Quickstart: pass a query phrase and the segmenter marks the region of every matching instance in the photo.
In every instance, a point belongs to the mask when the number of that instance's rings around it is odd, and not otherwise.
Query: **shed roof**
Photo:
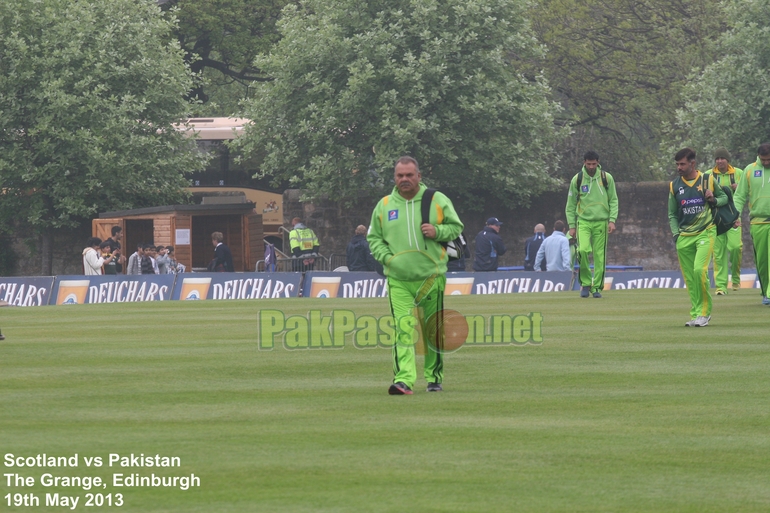
[[[139,215],[157,214],[175,212],[182,212],[194,214],[204,214],[247,213],[251,212],[255,207],[254,202],[246,202],[242,203],[201,204],[183,205],[172,205],[140,208],[136,209],[117,211],[104,212],[99,214],[99,218],[106,218],[127,217]]]

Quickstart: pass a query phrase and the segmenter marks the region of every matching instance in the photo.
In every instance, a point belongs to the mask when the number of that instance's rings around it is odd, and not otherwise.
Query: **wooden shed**
[[[254,271],[258,261],[264,258],[264,240],[262,215],[254,213],[255,204],[249,203],[236,203],[162,206],[101,213],[92,223],[92,235],[105,240],[111,236],[111,228],[117,225],[123,228],[123,252],[127,259],[135,251],[138,244],[145,243],[174,247],[177,261],[185,265],[188,270],[204,270],[213,257],[212,232],[221,232],[224,236],[224,243],[231,249],[235,271]]]

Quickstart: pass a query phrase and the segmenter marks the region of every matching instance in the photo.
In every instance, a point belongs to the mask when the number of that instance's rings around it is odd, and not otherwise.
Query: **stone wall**
[[[83,274],[82,259],[82,251],[86,248],[86,243],[91,234],[91,221],[84,223],[78,227],[70,229],[61,229],[56,232],[53,243],[54,249],[52,266],[54,275],[72,275]],[[27,239],[21,234],[11,237],[13,250],[17,257],[17,263],[12,275],[19,276],[40,276],[42,262],[38,250],[40,243],[37,238]]]
[[[618,183],[619,213],[616,232],[610,236],[607,259],[609,265],[626,265],[643,266],[645,270],[678,269],[679,265],[673,243],[667,217],[668,182],[641,182],[637,183]],[[523,266],[525,239],[532,235],[535,224],[545,224],[547,234],[551,233],[555,220],[566,220],[564,213],[568,189],[565,185],[561,190],[547,193],[533,200],[529,207],[485,201],[484,211],[474,211],[462,204],[454,204],[465,225],[465,232],[471,245],[476,234],[482,229],[487,218],[497,217],[504,223],[500,232],[508,250],[500,259],[500,266]],[[326,200],[302,204],[298,189],[284,192],[284,224],[289,228],[292,217],[300,217],[319,237],[322,254],[328,257],[332,254],[344,255],[346,245],[353,235],[355,227],[360,224],[368,225],[373,207],[380,198],[360,198],[355,204],[348,206]],[[748,229],[744,228],[743,268],[754,268],[753,250]],[[748,227],[748,219],[744,214],[744,225]]]

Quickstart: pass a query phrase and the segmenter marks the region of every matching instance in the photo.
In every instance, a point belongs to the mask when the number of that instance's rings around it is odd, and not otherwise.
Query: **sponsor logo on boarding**
[[[754,177],[761,178],[762,176],[762,170],[755,170],[754,173]]]
[[[397,220],[398,218],[398,210],[390,210],[388,213],[388,220],[390,221]]]
[[[683,199],[681,201],[681,205],[683,206],[694,205],[704,205],[705,201],[703,197],[702,197],[697,198]]]

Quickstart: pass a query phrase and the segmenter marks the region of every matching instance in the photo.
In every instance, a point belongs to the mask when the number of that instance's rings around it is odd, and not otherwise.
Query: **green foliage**
[[[185,65],[178,45],[167,43],[174,21],[161,13],[153,0],[70,1],[66,0],[21,0],[0,3],[0,186],[0,220],[25,220],[36,233],[74,225],[102,210],[146,206],[183,201],[184,172],[202,168],[201,158],[171,125],[184,117],[188,107],[185,97],[192,84],[191,72]]]
[[[685,134],[683,142],[693,146],[710,163],[713,150],[721,146],[728,148],[734,156],[734,164],[743,167],[756,159],[756,146],[770,140],[770,75],[766,72],[770,67],[770,0],[741,0],[730,5],[726,11],[733,27],[721,36],[718,41],[720,52],[723,57],[707,67],[685,90],[686,106],[677,112],[678,125]]]
[[[725,25],[721,2],[714,0],[536,0],[528,12],[539,40],[549,48],[544,60],[531,63],[534,69],[544,68],[549,82],[564,107],[564,121],[569,122],[576,131],[564,150],[568,161],[579,164],[586,149],[596,149],[602,156],[602,162],[620,181],[657,178],[648,168],[658,157],[659,146],[666,136],[666,127],[671,126],[675,109],[683,104],[680,92],[690,73],[713,61],[715,53],[714,41]],[[575,174],[572,168],[567,174]]]
[[[257,65],[275,80],[258,85],[254,98],[245,103],[246,115],[255,123],[238,145],[248,154],[265,154],[261,174],[288,180],[316,196],[324,194],[337,199],[356,197],[362,189],[384,191],[391,187],[394,160],[405,153],[418,159],[426,183],[481,206],[484,197],[492,196],[521,203],[558,183],[551,175],[558,162],[551,153],[559,132],[553,128],[557,106],[549,100],[550,90],[541,76],[523,77],[512,63],[512,55],[535,57],[540,51],[524,20],[521,0],[398,0],[362,2],[355,0],[309,0],[300,7],[288,5],[279,24],[283,38],[269,54],[258,57]]]

